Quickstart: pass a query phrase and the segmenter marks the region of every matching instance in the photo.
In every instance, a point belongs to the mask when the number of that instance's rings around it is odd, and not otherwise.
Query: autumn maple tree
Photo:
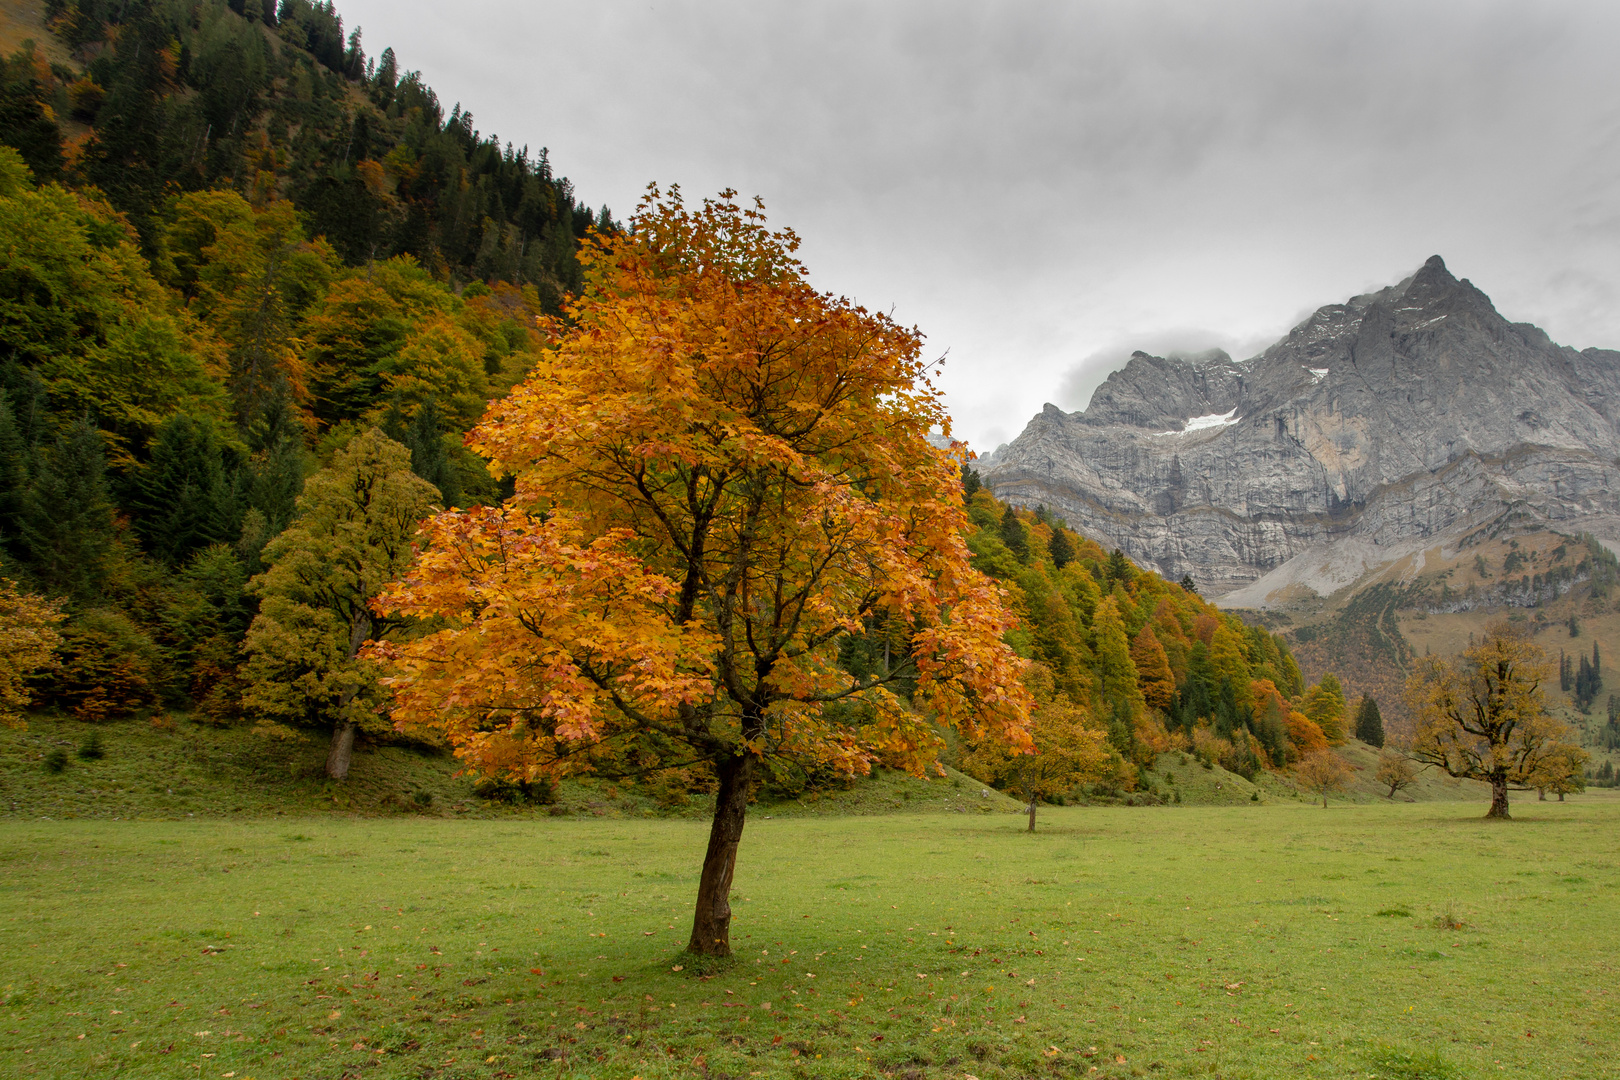
[[[468,445],[516,483],[504,505],[440,513],[423,527],[424,554],[376,603],[380,613],[432,620],[433,631],[411,641],[377,643],[369,653],[390,665],[397,728],[442,734],[471,768],[523,781],[593,771],[622,776],[698,766],[712,770],[718,788],[688,949],[703,955],[729,955],[730,891],[751,788],[767,769],[831,767],[856,775],[880,762],[920,773],[936,760],[942,725],[1027,748],[1030,699],[1020,680],[1023,665],[1001,638],[1011,624],[996,587],[969,565],[957,454],[931,445],[929,432],[950,430],[914,331],[809,286],[791,231],[770,231],[759,208],[742,208],[729,192],[695,210],[654,187],[624,234],[596,236],[585,245],[586,283],[537,368],[468,435]],[[852,674],[839,655],[867,636],[882,635],[884,662]]]
[[[1487,818],[1509,818],[1508,790],[1529,788],[1575,746],[1569,741],[1570,729],[1547,713],[1541,686],[1548,673],[1545,653],[1510,623],[1498,623],[1459,656],[1448,660],[1429,656],[1408,680],[1406,699],[1416,719],[1416,730],[1408,752],[1416,762],[1445,770],[1450,776],[1483,781],[1491,786],[1492,800]]]

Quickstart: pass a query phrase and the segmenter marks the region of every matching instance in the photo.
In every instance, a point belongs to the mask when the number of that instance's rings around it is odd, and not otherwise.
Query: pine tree
[[[227,473],[227,451],[211,422],[180,414],[163,423],[153,444],[151,460],[139,470],[133,496],[125,503],[135,516],[136,531],[152,554],[170,566],[177,566],[208,544],[234,542],[241,531],[241,512],[231,478]]]
[[[115,543],[113,508],[105,477],[105,452],[102,434],[83,418],[68,427],[40,459],[39,466],[23,502],[20,540],[34,574],[53,592],[88,600],[99,593]]]
[[[1055,568],[1060,570],[1074,559],[1076,554],[1075,548],[1069,538],[1066,530],[1061,527],[1053,527],[1052,535],[1048,545],[1049,553]]]
[[[961,468],[964,503],[971,503],[973,496],[983,487],[977,472],[964,463]]]
[[[1385,735],[1380,712],[1375,699],[1368,695],[1364,695],[1357,710],[1355,729],[1356,738],[1369,745],[1381,748],[1385,745]]]
[[[1007,548],[1022,562],[1027,562],[1029,552],[1027,532],[1012,506],[1008,504],[1000,524],[1000,535]]]

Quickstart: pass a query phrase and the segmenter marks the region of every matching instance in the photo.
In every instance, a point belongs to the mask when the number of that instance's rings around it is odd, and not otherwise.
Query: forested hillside
[[[1342,685],[1330,674],[1308,687],[1283,638],[1216,608],[1183,584],[1175,584],[1072,532],[1043,508],[1023,512],[994,499],[971,470],[964,472],[964,494],[976,531],[968,538],[976,567],[998,581],[1021,620],[1012,644],[1036,665],[1030,681],[1038,702],[1034,728],[1038,752],[1034,759],[989,748],[965,755],[964,770],[1030,796],[1071,797],[1090,791],[1127,792],[1137,787],[1160,753],[1180,749],[1252,779],[1263,769],[1284,769],[1355,734]]]
[[[52,659],[26,688],[15,669],[2,682],[9,706],[28,700],[96,718],[183,707],[220,720],[239,716],[254,687],[242,676],[247,628],[269,606],[283,617],[260,627],[260,679],[283,679],[290,663],[309,676],[281,700],[257,699],[262,723],[320,723],[341,698],[351,635],[367,623],[362,572],[348,608],[321,591],[359,557],[393,543],[430,504],[462,505],[498,499],[502,487],[461,444],[463,432],[538,359],[538,316],[558,313],[580,279],[575,247],[588,228],[616,229],[606,209],[593,215],[538,154],[481,135],[461,108],[450,109],[389,51],[370,59],[330,4],[53,0],[45,7],[53,38],[26,42],[0,68],[0,540],[5,613],[37,647],[7,655],[14,668],[43,647]],[[313,478],[322,478],[304,514],[330,527],[283,536]],[[250,581],[276,562],[285,569],[269,600]],[[28,12],[7,6],[12,36]],[[354,443],[373,427],[388,437]]]

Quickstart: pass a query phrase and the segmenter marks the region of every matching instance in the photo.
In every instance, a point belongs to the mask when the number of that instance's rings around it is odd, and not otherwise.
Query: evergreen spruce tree
[[[1061,527],[1054,527],[1048,547],[1050,556],[1055,567],[1060,570],[1069,563],[1073,561],[1076,555],[1075,549],[1068,537],[1067,531]]]
[[[1385,734],[1379,709],[1374,698],[1369,695],[1364,695],[1357,710],[1355,729],[1355,737],[1369,745],[1381,748],[1385,745]]]
[[[1001,520],[999,532],[1001,538],[1008,548],[1021,562],[1027,562],[1029,552],[1027,532],[1012,506],[1008,505]]]
[[[981,489],[982,485],[977,472],[964,463],[961,468],[964,503],[970,503],[974,495]]]
[[[211,422],[180,414],[163,423],[153,444],[151,460],[138,472],[134,493],[126,505],[135,514],[136,531],[152,554],[170,566],[178,566],[204,546],[237,540],[241,527],[241,512],[226,461],[227,451]]]
[[[460,504],[463,494],[454,461],[447,449],[441,430],[443,419],[435,398],[429,396],[417,409],[414,416],[407,418],[397,405],[392,406],[379,426],[383,432],[410,450],[412,471],[419,477],[434,485],[440,492],[443,504],[448,507]]]
[[[42,457],[22,505],[20,540],[34,574],[53,592],[91,600],[100,591],[115,544],[114,510],[105,476],[105,452],[102,434],[84,418],[67,427]]]
[[[22,554],[20,540],[23,517],[30,480],[32,449],[25,440],[10,406],[8,394],[0,388],[0,549],[15,555]]]

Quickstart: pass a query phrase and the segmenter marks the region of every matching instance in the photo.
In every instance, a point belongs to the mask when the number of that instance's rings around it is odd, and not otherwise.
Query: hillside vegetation
[[[1243,614],[1284,634],[1305,673],[1337,672],[1349,683],[1376,695],[1393,735],[1406,731],[1407,718],[1400,691],[1417,657],[1457,655],[1499,620],[1524,630],[1548,656],[1552,669],[1543,689],[1550,711],[1574,730],[1592,759],[1586,768],[1592,781],[1619,765],[1620,707],[1609,703],[1620,689],[1605,677],[1608,656],[1620,656],[1620,569],[1612,552],[1592,537],[1539,530],[1519,531],[1506,521],[1472,535],[1456,546],[1436,546],[1395,561],[1329,597],[1299,596],[1265,612]],[[1598,662],[1583,697],[1577,676],[1595,656]],[[1564,679],[1558,673],[1561,659],[1570,666]]]

